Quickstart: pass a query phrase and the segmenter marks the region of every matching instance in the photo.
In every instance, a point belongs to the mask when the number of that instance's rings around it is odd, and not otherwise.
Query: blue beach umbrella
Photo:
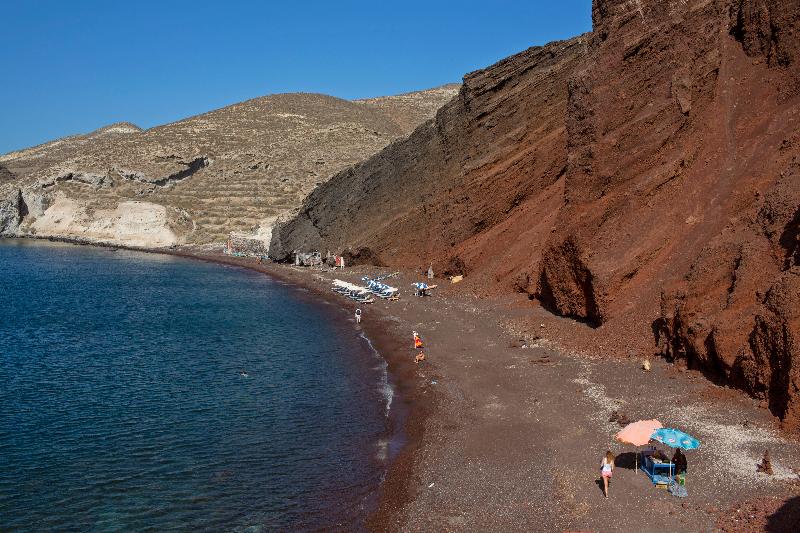
[[[652,439],[673,448],[681,448],[685,450],[690,450],[698,448],[700,446],[700,442],[695,438],[680,430],[672,428],[659,428],[652,433],[651,438]]]

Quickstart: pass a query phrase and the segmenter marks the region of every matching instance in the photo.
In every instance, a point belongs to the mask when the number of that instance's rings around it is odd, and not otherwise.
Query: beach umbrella
[[[650,438],[668,446],[674,448],[681,448],[685,450],[690,450],[698,448],[700,444],[699,440],[678,429],[661,427],[657,429],[651,434]]]
[[[646,445],[650,441],[651,437],[659,428],[663,428],[663,425],[657,420],[644,420],[635,422],[629,424],[616,434],[616,439],[621,442],[631,444],[638,446]]]
[[[657,420],[654,419],[650,420],[642,420],[629,424],[616,434],[615,438],[620,442],[633,445],[638,447],[648,444],[654,432],[664,426]],[[639,453],[637,449],[635,461],[635,470],[638,471],[638,457]]]
[[[670,428],[658,428],[651,435],[651,439],[666,445],[672,448],[681,448],[687,450],[697,449],[700,445],[699,440],[678,429]],[[672,461],[670,461],[670,477],[672,474]]]

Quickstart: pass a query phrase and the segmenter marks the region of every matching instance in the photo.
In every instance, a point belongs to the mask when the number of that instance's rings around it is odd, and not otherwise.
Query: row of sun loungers
[[[396,299],[399,289],[385,284],[378,279],[371,279],[363,276],[362,281],[366,282],[368,289],[377,296],[383,299]],[[385,279],[384,277],[379,279]]]
[[[363,277],[362,281],[366,283],[366,287],[357,285],[336,279],[333,282],[332,290],[349,298],[360,303],[372,303],[375,301],[373,296],[389,300],[397,300],[399,289],[383,283],[380,280],[390,276],[391,275],[378,278]],[[437,287],[436,285],[429,285],[422,282],[412,283],[415,296],[425,296],[429,295],[429,291]]]
[[[373,296],[389,300],[397,300],[399,289],[385,284],[375,279],[365,277],[361,279],[366,283],[366,287],[360,286],[337,279],[333,281],[332,290],[342,295],[360,303],[370,303],[374,302]]]
[[[372,303],[375,301],[370,290],[365,287],[358,286],[341,280],[336,279],[333,283],[332,290],[359,303]]]

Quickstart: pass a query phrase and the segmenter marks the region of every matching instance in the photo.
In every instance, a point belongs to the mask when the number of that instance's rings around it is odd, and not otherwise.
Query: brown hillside
[[[618,353],[657,351],[697,367],[764,400],[791,428],[800,424],[800,321],[796,310],[800,284],[798,232],[800,213],[800,79],[798,25],[800,3],[763,0],[690,0],[685,2],[594,0],[592,34],[530,50],[466,77],[459,96],[403,141],[333,178],[309,196],[297,216],[273,234],[274,255],[280,259],[296,248],[348,249],[354,258],[414,269],[432,263],[436,272],[465,273],[476,292],[515,291],[526,293],[551,311],[592,325],[562,340],[566,345],[593,351],[600,343]]]
[[[380,111],[394,122],[404,132],[409,133],[422,123],[434,116],[437,110],[457,93],[459,88],[459,84],[449,84],[440,87],[420,92],[415,92],[396,95],[359,100],[355,100],[355,102]]]
[[[122,234],[143,235],[157,223],[174,236],[144,237],[141,243],[194,242],[222,241],[231,230],[253,230],[287,209],[295,208],[311,189],[333,174],[377,152],[391,141],[407,134],[457,92],[457,85],[426,91],[363,101],[350,101],[318,94],[285,94],[262,97],[145,131],[127,123],[114,124],[86,135],[74,136],[0,156],[0,163],[18,179],[0,178],[0,199],[22,191],[28,214],[20,226],[20,232],[124,241]],[[129,222],[121,235],[115,221],[121,217]],[[146,224],[140,229],[130,224]]]

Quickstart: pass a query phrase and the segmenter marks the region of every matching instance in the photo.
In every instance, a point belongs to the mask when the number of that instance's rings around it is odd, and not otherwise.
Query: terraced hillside
[[[184,242],[201,243],[224,240],[230,231],[250,231],[268,227],[275,216],[298,205],[308,192],[337,172],[372,155],[429,118],[459,90],[456,84],[409,94],[356,101],[315,94],[285,94],[262,97],[145,131],[129,123],[114,124],[86,135],[74,136],[0,156],[0,222],[0,232],[73,237],[141,245],[166,245]]]

